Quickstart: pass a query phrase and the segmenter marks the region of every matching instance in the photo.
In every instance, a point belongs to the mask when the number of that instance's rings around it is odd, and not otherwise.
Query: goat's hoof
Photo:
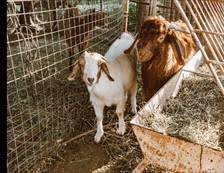
[[[125,128],[118,128],[116,132],[116,133],[120,135],[124,135],[124,134],[126,130]]]
[[[131,112],[134,114],[138,113],[137,112],[137,109],[136,108],[132,108]]]
[[[94,137],[94,141],[97,143],[99,143],[101,139],[102,136],[104,136],[100,134],[96,134]]]

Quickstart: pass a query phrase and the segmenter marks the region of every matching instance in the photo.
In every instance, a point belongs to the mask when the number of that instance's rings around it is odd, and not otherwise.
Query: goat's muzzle
[[[93,84],[94,80],[94,78],[87,78],[88,83],[86,83],[90,86]]]

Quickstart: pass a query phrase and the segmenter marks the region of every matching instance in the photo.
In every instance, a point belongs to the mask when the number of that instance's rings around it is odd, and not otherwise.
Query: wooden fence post
[[[156,6],[157,8],[157,0],[151,0],[151,3],[149,7],[149,14],[147,15],[154,16],[157,14]]]
[[[123,0],[123,11],[122,24],[121,31],[123,32],[127,32],[128,24],[128,19],[129,5],[129,0]]]
[[[150,15],[156,15],[156,10],[157,0],[139,0],[137,13],[138,19],[137,30],[139,30],[146,17]]]

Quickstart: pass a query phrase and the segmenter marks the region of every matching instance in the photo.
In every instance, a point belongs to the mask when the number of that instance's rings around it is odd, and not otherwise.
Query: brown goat
[[[69,53],[70,59],[69,63],[71,71],[72,67],[73,60],[72,56],[74,55],[74,45],[78,45],[79,52],[81,52],[88,46],[88,42],[90,35],[90,34],[93,30],[95,26],[104,26],[106,23],[106,18],[105,13],[100,11],[96,11],[95,9],[90,9],[85,16],[79,16],[81,15],[79,10],[76,6],[68,5],[69,9],[66,10],[64,16],[65,20],[65,24],[66,32],[65,30],[66,41],[69,47]]]
[[[190,34],[183,33],[170,28],[171,24],[162,17],[152,16],[147,17],[142,26],[140,31],[131,47],[124,52],[128,54],[134,46],[136,42],[139,53],[139,60],[142,64],[142,70],[143,92],[143,98],[147,101],[171,78],[174,74],[178,72],[193,54],[195,51],[195,44]],[[186,24],[179,20],[173,24],[180,29],[188,31]]]

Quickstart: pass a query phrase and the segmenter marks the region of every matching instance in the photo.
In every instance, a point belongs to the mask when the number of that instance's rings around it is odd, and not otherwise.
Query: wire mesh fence
[[[85,50],[96,51],[103,54],[112,42],[120,35],[121,29],[123,9],[122,8],[122,0],[7,0],[7,96],[8,106],[7,127],[8,145],[7,164],[8,172],[42,172],[47,165],[51,155],[55,155],[61,146],[61,141],[70,136],[82,131],[84,125],[81,121],[81,117],[86,115],[85,106],[89,106],[88,94],[83,83],[77,80],[72,84],[66,81],[68,73],[73,61]],[[150,13],[150,7],[154,0],[130,0],[129,8],[128,31],[133,32],[138,31],[139,25],[139,12],[143,6],[147,17]],[[209,14],[202,14],[203,10],[199,13],[195,10],[198,15],[205,15],[199,20],[206,22],[203,29],[213,31],[219,32],[223,31],[220,19],[222,19],[221,5],[215,3],[204,5],[205,10],[212,9],[215,17]],[[182,17],[174,4],[174,0],[158,0],[156,7],[157,15],[161,15],[172,22]],[[209,41],[216,47],[213,54],[222,55],[222,47],[223,41],[222,36],[214,36],[208,35]],[[196,26],[196,23],[185,2],[186,1],[179,1],[188,18],[191,22],[192,26]],[[197,1],[196,5],[191,1],[188,2],[195,8],[200,9],[200,3],[203,4],[208,2]],[[220,65],[224,59],[220,59],[217,63]]]
[[[79,116],[83,111],[83,104],[89,101],[85,99],[80,103],[81,98],[88,98],[83,84],[76,81],[75,85],[67,82],[66,79],[72,62],[76,58],[85,50],[90,50],[104,53],[113,40],[119,36],[121,31],[122,7],[121,0],[84,0],[80,1],[64,0],[11,0],[7,2],[7,99],[8,103],[7,130],[8,141],[7,162],[7,166],[8,172],[42,172],[46,165],[50,155],[54,155],[60,147],[60,141],[75,133],[74,126],[79,123]]]

